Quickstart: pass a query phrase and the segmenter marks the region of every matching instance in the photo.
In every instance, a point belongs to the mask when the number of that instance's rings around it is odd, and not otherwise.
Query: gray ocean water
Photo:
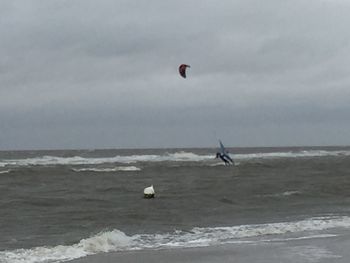
[[[28,151],[0,152],[0,262],[58,262],[108,251],[172,247],[208,246],[228,242],[242,242],[271,235],[298,236],[307,234],[329,234],[333,228],[350,228],[350,147],[299,147],[295,148],[240,148],[228,149],[235,160],[235,166],[225,166],[215,157],[216,149],[168,149]],[[154,185],[157,198],[143,199],[143,188]]]

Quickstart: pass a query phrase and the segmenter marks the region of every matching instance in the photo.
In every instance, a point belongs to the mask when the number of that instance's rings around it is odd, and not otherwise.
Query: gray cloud
[[[233,1],[124,1],[26,1],[13,0],[0,2],[0,33],[2,37],[0,44],[0,149],[42,148],[214,146],[219,136],[233,146],[324,144],[349,144],[348,114],[350,102],[349,55],[350,34],[348,30],[350,6],[346,1]],[[185,81],[176,74],[179,63],[192,64]]]

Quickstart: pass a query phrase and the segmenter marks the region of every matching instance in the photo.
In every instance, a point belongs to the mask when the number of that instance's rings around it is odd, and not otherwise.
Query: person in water
[[[232,159],[228,155],[223,153],[217,152],[216,157],[216,158],[220,158],[225,164],[226,165],[234,164]]]

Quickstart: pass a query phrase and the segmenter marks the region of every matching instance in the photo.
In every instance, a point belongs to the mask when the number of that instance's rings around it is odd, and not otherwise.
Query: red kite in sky
[[[184,78],[186,78],[186,69],[187,67],[190,68],[190,66],[186,64],[181,64],[179,67],[179,71],[180,75]]]

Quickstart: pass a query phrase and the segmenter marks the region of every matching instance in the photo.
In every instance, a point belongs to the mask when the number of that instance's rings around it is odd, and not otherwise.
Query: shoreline
[[[234,262],[245,263],[303,263],[312,262],[329,263],[333,262],[340,263],[346,263],[350,262],[350,236],[348,232],[344,235],[332,235],[324,237],[319,237],[300,239],[296,239],[281,241],[260,241],[252,243],[234,244],[205,247],[187,248],[180,248],[153,250],[144,250],[132,251],[112,252],[93,255],[69,261],[71,263],[92,263],[97,262],[104,263],[108,263],[153,262],[160,262],[175,263],[180,262],[203,263],[230,263]]]

